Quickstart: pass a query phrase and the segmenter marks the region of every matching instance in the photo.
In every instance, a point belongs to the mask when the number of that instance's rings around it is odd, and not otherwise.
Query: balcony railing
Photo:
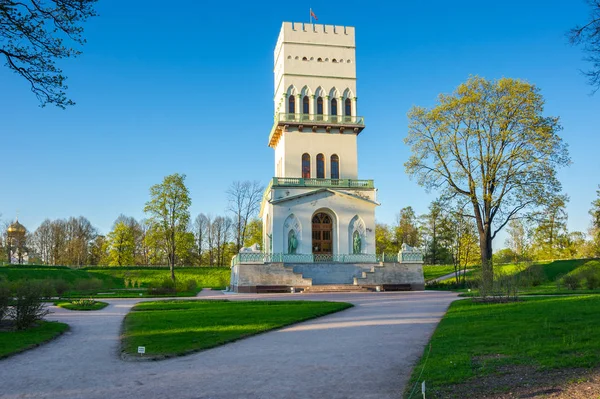
[[[420,253],[403,254],[402,252],[391,254],[295,254],[269,253],[244,253],[242,252],[237,254],[232,258],[231,267],[241,263],[265,264],[266,263],[360,263],[422,263],[423,259]]]
[[[275,123],[297,123],[299,124],[304,123],[327,124],[330,125],[355,125],[364,127],[364,117],[360,116],[350,116],[330,115],[314,114],[292,113],[280,113],[275,116]]]
[[[270,186],[277,187],[275,186],[294,187],[328,187],[351,188],[359,188],[374,189],[374,181],[372,180],[337,179],[313,178],[301,178],[279,177],[274,177]]]

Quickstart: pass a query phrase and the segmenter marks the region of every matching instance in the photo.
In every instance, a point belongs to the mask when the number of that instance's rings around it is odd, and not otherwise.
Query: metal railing
[[[339,179],[301,178],[279,177],[273,177],[270,187],[274,186],[295,187],[333,187],[356,188],[374,188],[374,181],[372,180]]]
[[[231,265],[234,266],[241,263],[255,263],[259,264],[270,263],[366,263],[422,263],[422,254],[417,252],[390,254],[299,254],[265,253],[242,253],[235,255],[232,259]]]
[[[317,123],[337,125],[355,125],[364,126],[364,117],[360,116],[325,115],[319,114],[289,113],[280,113],[275,115],[275,123],[282,123],[286,122],[293,123]]]

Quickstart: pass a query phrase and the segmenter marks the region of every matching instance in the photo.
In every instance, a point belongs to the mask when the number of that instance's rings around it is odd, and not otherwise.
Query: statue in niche
[[[360,235],[358,231],[355,231],[353,235],[353,254],[360,254],[361,252],[362,242]]]
[[[288,236],[288,254],[296,254],[297,246],[298,246],[298,242],[295,231],[293,229],[289,231]]]

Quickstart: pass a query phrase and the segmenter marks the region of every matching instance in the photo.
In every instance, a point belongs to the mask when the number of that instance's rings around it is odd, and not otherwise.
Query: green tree
[[[591,202],[592,207],[589,212],[592,217],[592,221],[590,231],[591,240],[588,251],[589,255],[596,257],[600,257],[600,184],[596,193],[596,198]]]
[[[542,210],[534,217],[537,222],[537,226],[534,230],[533,235],[536,257],[541,260],[556,259],[565,256],[564,251],[568,241],[566,202],[569,200],[566,196],[560,195],[551,199]]]
[[[257,243],[262,249],[262,220],[258,219],[252,219],[247,226],[247,237],[244,243],[244,247],[249,247]]]
[[[108,234],[107,239],[109,262],[109,266],[117,266],[134,265],[134,260],[135,242],[133,229],[123,221],[117,221],[114,226],[113,230]]]
[[[505,243],[515,256],[513,260],[515,262],[524,260],[528,258],[528,233],[523,219],[519,218],[516,218],[509,221],[507,230],[508,236]]]
[[[402,208],[397,216],[397,221],[395,229],[396,243],[400,246],[405,243],[412,247],[418,247],[420,244],[420,236],[415,213],[411,206]]]
[[[452,231],[450,225],[450,221],[447,214],[444,210],[441,202],[437,200],[430,204],[428,213],[421,216],[421,225],[422,239],[424,246],[424,261],[428,264],[445,264],[451,262],[451,256],[449,248],[452,237]]]
[[[175,174],[164,177],[162,183],[155,185],[150,188],[150,201],[146,203],[143,211],[149,215],[148,219],[153,231],[152,237],[157,245],[161,246],[167,256],[171,274],[171,279],[175,282],[175,273],[174,268],[177,261],[178,251],[178,244],[189,241],[185,238],[188,232],[187,230],[190,219],[189,209],[191,202],[188,189],[185,185],[185,175]]]
[[[417,178],[419,183],[429,189],[441,190],[446,198],[461,198],[469,202],[477,226],[482,267],[484,293],[493,283],[492,241],[498,232],[517,214],[535,208],[560,192],[561,186],[556,176],[557,167],[568,165],[570,161],[566,147],[557,133],[561,128],[558,118],[543,116],[544,100],[535,86],[520,80],[505,78],[495,81],[489,81],[479,77],[472,77],[451,95],[440,95],[438,104],[431,109],[415,106],[409,113],[409,132],[405,142],[411,146],[412,154],[405,166],[408,174]]]
[[[96,15],[94,9],[95,0],[1,0],[0,5],[0,55],[4,56],[7,67],[28,81],[32,92],[37,96],[43,106],[49,103],[62,108],[75,103],[67,98],[65,92],[67,88],[62,70],[56,65],[55,60],[74,57],[80,54],[79,50],[72,48],[67,44],[83,45],[85,41],[81,24],[91,17]]]
[[[586,61],[590,62],[592,66],[590,70],[584,73],[593,89],[594,92],[600,88],[600,0],[587,0],[590,7],[590,13],[589,20],[583,25],[576,26],[569,33],[569,38],[572,44],[577,45],[582,45],[587,54]]]
[[[389,253],[394,254],[398,254],[398,246],[394,244],[393,240],[393,236],[392,229],[386,224],[376,223],[375,230],[376,252],[378,254]]]

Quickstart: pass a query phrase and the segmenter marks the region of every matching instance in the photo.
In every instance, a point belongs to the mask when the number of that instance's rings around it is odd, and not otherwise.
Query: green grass
[[[349,303],[300,301],[157,301],[140,303],[134,307],[124,320],[124,329],[122,337],[122,348],[125,353],[137,355],[137,346],[146,346],[146,357],[166,357],[180,355],[210,348],[256,334],[342,310],[353,306]]]
[[[71,302],[64,302],[58,301],[54,304],[59,307],[71,310],[82,311],[90,311],[99,310],[105,308],[109,303],[98,301],[94,301],[94,303],[89,305],[78,303],[77,301]]]
[[[501,304],[486,304],[463,300],[454,302],[438,326],[430,342],[431,350],[426,349],[422,359],[412,372],[410,390],[422,371],[419,382],[425,380],[431,392],[428,398],[445,397],[439,392],[452,392],[452,384],[476,383],[478,377],[496,373],[502,365],[530,365],[539,369],[594,367],[600,365],[600,352],[597,347],[600,340],[600,329],[596,327],[600,308],[600,296],[575,296],[573,297],[528,298],[521,302]]]
[[[454,266],[450,265],[424,265],[423,268],[424,277],[425,281],[431,280],[451,273],[455,273]]]
[[[142,297],[156,297],[160,295],[147,295],[147,288],[153,285],[157,285],[164,280],[170,278],[170,273],[168,267],[90,267],[78,269],[73,269],[63,266],[48,266],[23,265],[19,266],[0,266],[0,281],[16,282],[20,280],[64,280],[71,288],[61,296],[67,298],[87,297],[101,293],[113,292],[110,294],[101,296],[106,298],[113,297],[140,297],[140,292]],[[176,267],[176,277],[179,282],[184,283],[190,280],[195,280],[198,287],[194,290],[186,290],[170,296],[194,296],[203,288],[222,289],[229,285],[230,269],[226,267]],[[96,289],[85,288],[86,281],[93,282],[97,283]]]
[[[68,329],[68,325],[63,323],[42,321],[35,327],[21,331],[0,331],[0,359],[29,349],[51,340],[63,333]]]
[[[109,276],[118,280],[122,283],[120,287],[124,287],[124,283],[125,279],[137,281],[141,281],[142,287],[146,287],[153,283],[158,283],[166,278],[170,278],[170,273],[168,268],[148,267],[91,267],[83,269],[94,276]],[[205,288],[222,289],[229,285],[230,272],[230,268],[226,267],[176,267],[175,272],[177,279],[184,281],[190,279],[195,279],[199,288]]]

